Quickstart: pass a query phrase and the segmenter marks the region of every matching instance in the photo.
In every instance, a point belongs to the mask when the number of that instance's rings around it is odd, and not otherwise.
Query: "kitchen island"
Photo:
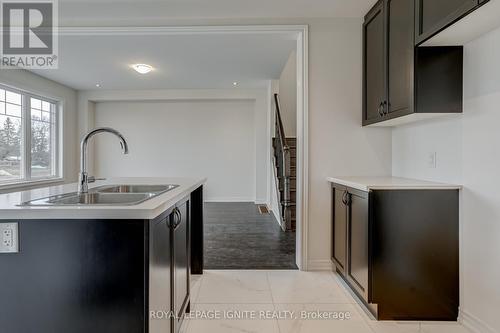
[[[16,249],[10,253],[0,253],[0,323],[4,332],[178,332],[186,312],[190,311],[190,298],[189,281],[191,273],[201,274],[203,270],[203,186],[207,179],[165,178],[119,178],[98,182],[89,188],[89,193],[96,188],[124,184],[137,186],[174,184],[179,186],[136,205],[94,205],[90,204],[70,205],[19,205],[32,200],[75,192],[77,184],[72,184],[0,195],[0,226],[15,225],[13,241]]]

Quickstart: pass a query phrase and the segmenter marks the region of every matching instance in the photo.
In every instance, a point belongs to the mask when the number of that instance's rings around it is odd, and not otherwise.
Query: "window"
[[[16,183],[22,183],[59,178],[58,133],[58,103],[50,99],[0,85],[0,185]]]

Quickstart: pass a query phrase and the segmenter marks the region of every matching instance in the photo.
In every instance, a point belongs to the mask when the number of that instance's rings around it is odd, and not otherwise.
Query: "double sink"
[[[172,190],[180,185],[167,184],[169,185],[106,185],[90,189],[88,193],[81,193],[75,192],[52,196],[44,198],[23,202],[20,206],[93,206],[97,205],[116,206],[123,206],[136,205]]]

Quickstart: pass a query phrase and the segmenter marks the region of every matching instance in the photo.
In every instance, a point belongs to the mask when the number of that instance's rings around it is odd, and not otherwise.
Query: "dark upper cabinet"
[[[364,30],[364,83],[363,106],[363,125],[377,123],[390,117],[396,117],[413,113],[414,72],[413,68],[414,62],[414,0],[384,0],[377,3],[365,17]]]
[[[462,113],[463,85],[463,47],[415,47],[415,0],[385,0],[378,2],[366,16],[363,28],[363,125],[393,126],[448,113]]]
[[[386,112],[391,114],[396,113],[403,114],[407,114],[411,112],[413,108],[414,74],[413,68],[414,60],[414,30],[413,26],[414,14],[414,0],[388,0],[386,3],[388,35],[387,39],[388,55],[387,63],[388,69],[388,80],[387,101],[388,103]]]
[[[365,91],[364,102],[364,111],[365,109],[364,119],[371,121],[379,118],[383,111],[383,104],[386,96],[385,79],[386,62],[385,61],[385,23],[383,5],[383,1],[379,1],[375,6],[367,15],[365,19],[364,30],[364,59],[366,59],[364,66],[364,87]]]
[[[347,213],[345,203],[346,189],[344,188],[337,187],[333,189],[333,209],[334,223],[332,229],[333,236],[332,253],[332,257],[343,274],[345,274],[347,259]]]
[[[479,6],[480,3],[487,2],[486,0],[416,0],[416,30],[415,28],[416,43],[419,44],[452,24]]]

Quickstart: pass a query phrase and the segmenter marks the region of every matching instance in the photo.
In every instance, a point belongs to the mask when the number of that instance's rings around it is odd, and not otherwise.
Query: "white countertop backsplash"
[[[200,186],[206,183],[207,178],[112,178],[90,184],[88,189],[105,185],[160,185],[175,184],[179,187],[137,205],[125,206],[17,206],[21,203],[32,200],[77,191],[77,183],[4,194],[0,194],[0,220],[33,219],[153,219],[174,205],[184,197]]]
[[[387,190],[410,189],[461,189],[462,185],[440,183],[427,181],[403,178],[395,177],[328,177],[327,181],[348,187],[349,187],[363,191],[378,190]]]

